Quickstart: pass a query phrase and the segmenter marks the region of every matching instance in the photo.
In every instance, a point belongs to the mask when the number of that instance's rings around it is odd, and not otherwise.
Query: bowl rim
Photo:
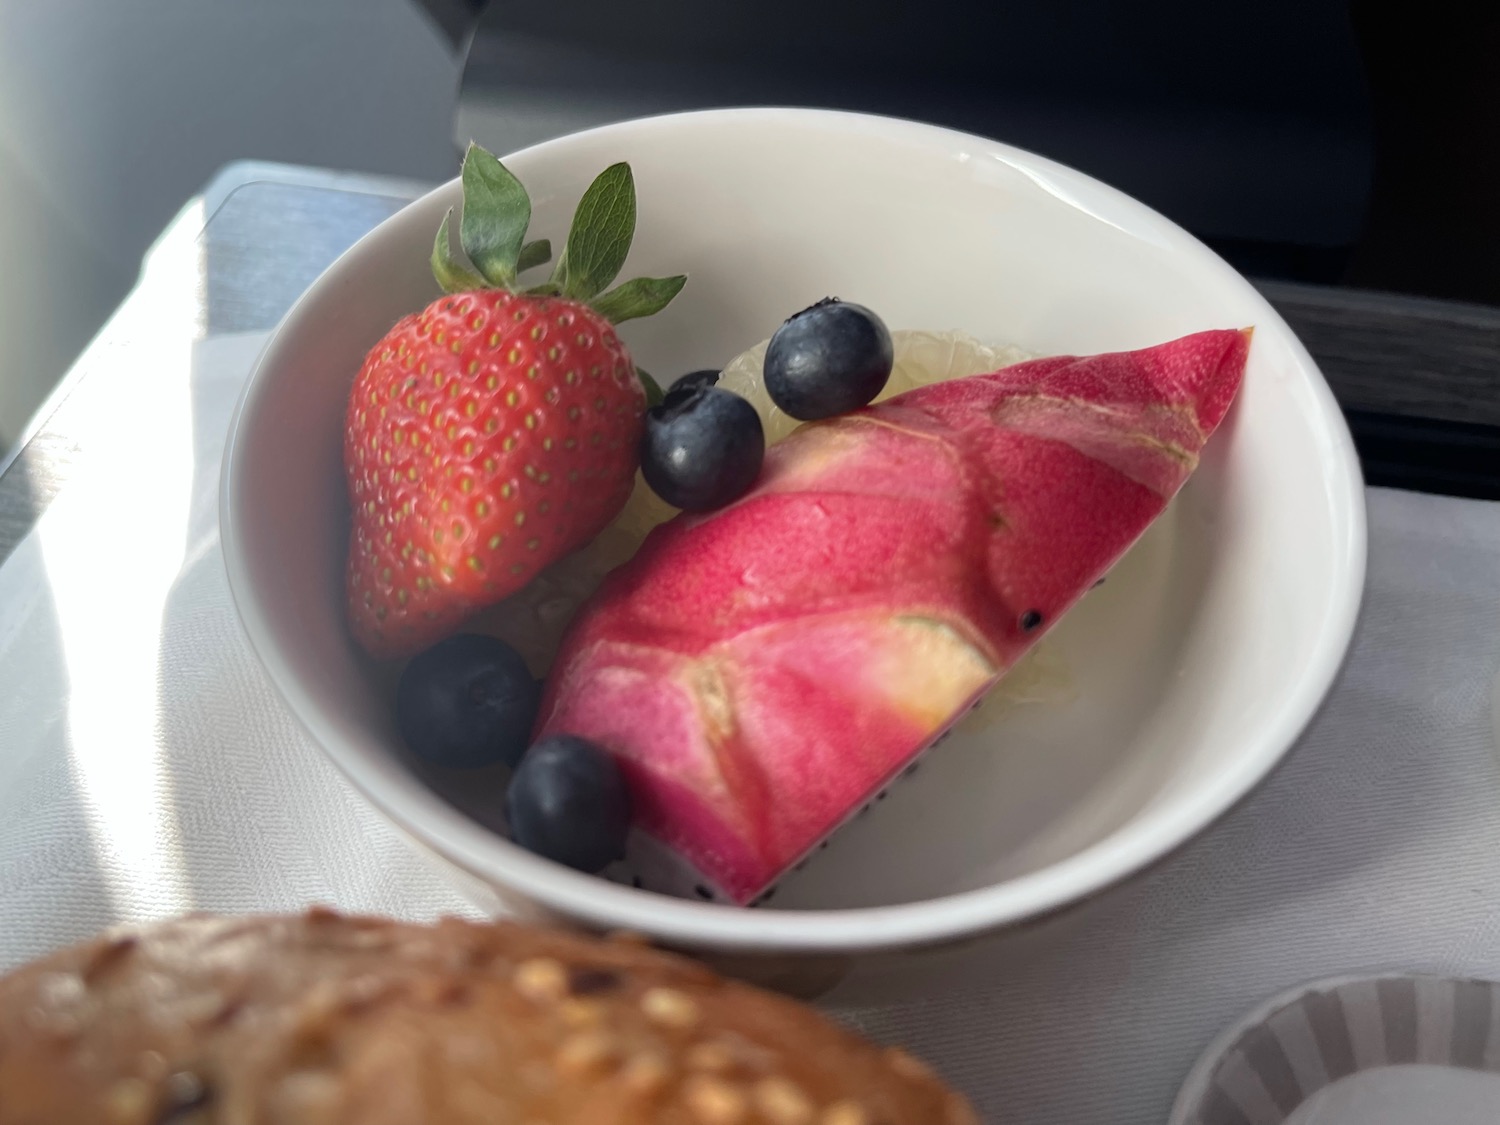
[[[398,784],[362,767],[356,750],[320,727],[323,707],[292,677],[246,563],[240,514],[247,423],[262,407],[269,384],[262,374],[274,367],[292,329],[311,317],[324,289],[383,238],[387,227],[410,209],[431,208],[458,189],[456,178],[433,189],[367,233],[318,276],[274,329],[241,391],[229,428],[221,471],[219,521],[229,588],[249,640],[275,688],[312,741],[358,790],[402,831],[482,880],[527,898],[549,911],[599,929],[636,931],[675,945],[728,952],[861,953],[951,942],[1056,911],[1093,895],[1156,862],[1213,823],[1256,787],[1282,759],[1316,713],[1344,663],[1363,596],[1367,543],[1364,485],[1352,438],[1330,388],[1300,340],[1255,287],[1193,236],[1144,204],[1074,169],[1002,142],[916,121],[843,111],[786,107],[749,107],[690,111],[637,118],[559,137],[522,150],[512,156],[539,157],[600,133],[642,138],[689,123],[722,126],[807,125],[981,152],[1011,167],[1063,202],[1192,257],[1257,306],[1256,331],[1282,335],[1300,374],[1310,386],[1326,475],[1323,490],[1334,522],[1336,583],[1309,654],[1309,669],[1279,710],[1236,759],[1203,783],[1174,812],[1130,822],[1098,842],[1048,867],[992,885],[909,903],[857,908],[759,911],[686,901],[619,885],[573,871],[524,851],[463,815],[416,779]]]

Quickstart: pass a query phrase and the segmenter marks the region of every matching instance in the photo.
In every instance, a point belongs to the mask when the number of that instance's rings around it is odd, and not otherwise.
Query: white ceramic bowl
[[[635,167],[641,220],[628,274],[690,273],[689,286],[668,312],[622,331],[640,364],[663,375],[719,364],[769,334],[786,315],[830,293],[875,307],[892,327],[954,328],[1040,353],[1083,353],[1145,346],[1208,327],[1256,326],[1248,373],[1238,404],[1170,513],[1046,642],[1068,690],[946,743],[872,815],[851,826],[766,909],[748,910],[664,898],[575,873],[521,851],[481,823],[488,781],[453,784],[415,775],[398,756],[386,699],[359,662],[343,625],[341,583],[347,519],[339,452],[344,396],[363,355],[394,321],[437,295],[426,265],[435,228],[460,191],[450,182],[393,216],[336,262],[290,311],[253,372],[232,428],[223,479],[221,527],[232,588],[250,638],[292,711],[343,773],[409,835],[517,901],[589,926],[635,929],[682,948],[735,953],[850,953],[951,941],[1055,910],[1142,868],[1205,827],[1262,779],[1295,740],[1329,688],[1352,632],[1362,587],[1366,543],[1361,479],[1346,427],[1313,361],[1271,307],[1223,261],[1160,215],[1075,171],[993,141],[908,122],[826,112],[769,109],[707,112],[634,121],[552,141],[507,158],[535,199],[535,232],[560,240],[572,205],[595,172],[622,158]]]

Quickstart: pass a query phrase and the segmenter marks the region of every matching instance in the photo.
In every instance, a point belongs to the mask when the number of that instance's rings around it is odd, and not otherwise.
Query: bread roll
[[[877,1048],[794,1001],[720,978],[693,962],[625,942],[600,941],[512,924],[445,920],[431,927],[315,910],[295,918],[195,916],[143,928],[122,929],[0,977],[0,1125],[355,1125],[973,1125],[972,1111],[922,1064],[900,1050]]]

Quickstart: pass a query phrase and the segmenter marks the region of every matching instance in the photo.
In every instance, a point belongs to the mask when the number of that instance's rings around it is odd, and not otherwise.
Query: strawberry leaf
[[[666,278],[637,278],[624,283],[590,302],[596,311],[615,324],[628,320],[652,315],[664,308],[681,291],[687,280],[686,274]]]
[[[471,142],[462,165],[463,206],[460,227],[460,241],[465,254],[485,279],[495,286],[508,287],[514,282],[531,212],[531,204],[525,188],[494,155]]]
[[[664,398],[664,394],[658,382],[646,371],[637,365],[636,370],[637,377],[645,389],[647,406],[649,408],[660,404]]]
[[[431,266],[434,277],[446,292],[452,293],[486,287],[486,281],[467,266],[455,258],[451,241],[450,222],[454,211],[450,208],[441,223],[435,241],[431,259]]]
[[[600,293],[618,276],[630,249],[636,223],[636,200],[632,173],[628,164],[622,162],[609,167],[596,178],[580,200],[563,250],[554,269],[552,279],[566,296],[586,301]]]
[[[548,239],[538,239],[524,244],[521,248],[516,265],[516,270],[518,274],[546,263],[551,259],[551,245]]]

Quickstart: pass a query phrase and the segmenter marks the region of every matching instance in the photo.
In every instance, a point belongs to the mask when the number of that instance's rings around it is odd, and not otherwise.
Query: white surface
[[[1496,753],[1500,756],[1500,672],[1497,673],[1492,690],[1492,715]]]
[[[1001,144],[914,124],[828,113],[767,110],[707,113],[629,123],[545,144],[510,161],[535,198],[536,233],[561,238],[570,206],[600,167],[631,160],[642,198],[632,274],[690,273],[685,293],[663,316],[625,326],[638,361],[665,373],[714,365],[766,335],[790,312],[832,292],[874,306],[893,327],[955,328],[1042,354],[1138,348],[1208,327],[1257,326],[1245,389],[1170,519],[1120,577],[1074,613],[1056,635],[1079,688],[1074,703],[1018,713],[939,756],[870,817],[863,835],[819,858],[813,890],[785,901],[805,905],[836,889],[839,911],[780,908],[741,913],[613,886],[528,855],[460,813],[399,764],[387,708],[355,660],[342,618],[343,484],[339,464],[347,376],[393,321],[435,295],[426,262],[436,222],[458,196],[451,184],[411,206],[355,247],[307,293],[269,348],[240,413],[225,480],[225,558],[248,632],[289,705],[345,773],[403,826],[463,867],[565,915],[711,949],[856,951],[959,936],[1041,913],[1095,891],[1157,858],[1218,816],[1271,769],[1311,715],[1335,672],[1353,624],[1365,555],[1363,497],[1345,426],[1310,358],[1271,308],[1243,279],[1167,220],[1082,175]]]
[[[73,483],[0,569],[0,819],[0,961],[7,967],[119,920],[162,916],[196,908],[244,911],[291,909],[322,900],[353,909],[421,916],[476,911],[475,902],[406,845],[368,804],[351,792],[280,707],[243,640],[225,586],[217,529],[217,468],[230,410],[265,336],[257,334],[153,350],[154,361],[175,366],[172,392],[149,404],[153,422],[115,410],[112,446],[98,445],[99,463],[119,470]]]
[[[1348,664],[1320,714],[1278,772],[1222,821],[1155,869],[1060,918],[932,967],[930,975],[906,983],[925,998],[912,1004],[866,1005],[853,981],[833,996],[863,1029],[929,1056],[977,1101],[985,1120],[1028,1125],[1160,1125],[1195,1059],[1224,1028],[1262,1000],[1308,979],[1389,970],[1500,980],[1500,765],[1494,752],[1489,693],[1500,659],[1500,504],[1370,489],[1370,567],[1365,602]]]
[[[1370,490],[1371,554],[1366,604],[1349,664],[1323,711],[1280,771],[1220,823],[1151,871],[1066,915],[926,965],[916,1003],[864,1005],[858,976],[832,998],[855,1024],[928,1057],[975,1100],[987,1121],[1039,1125],[1160,1125],[1191,1062],[1218,1032],[1257,1002],[1307,978],[1384,967],[1500,978],[1500,768],[1493,751],[1489,694],[1500,660],[1500,505]],[[318,901],[418,918],[483,902],[411,851],[323,760],[278,700],[239,630],[225,585],[214,520],[218,458],[228,408],[261,338],[213,340],[195,353],[149,346],[181,371],[149,444],[119,425],[104,475],[75,483],[0,571],[0,867],[0,967],[87,936],[110,921],[158,916],[193,907],[242,910],[292,908]],[[112,520],[133,522],[154,550],[113,552],[127,586],[101,586],[93,562]]]

